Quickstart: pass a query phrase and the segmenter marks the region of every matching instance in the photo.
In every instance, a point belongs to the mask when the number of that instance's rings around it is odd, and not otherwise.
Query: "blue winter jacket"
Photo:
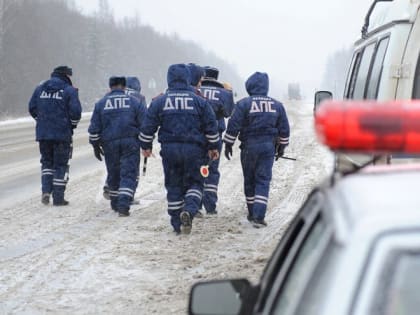
[[[239,101],[236,106],[232,116],[229,120],[227,130],[224,137],[224,141],[229,144],[233,144],[239,133],[239,140],[244,144],[267,142],[276,142],[281,145],[286,146],[289,142],[289,135],[290,133],[288,120],[286,112],[282,104],[271,97],[267,96],[269,84],[268,74],[256,72],[246,82],[246,89],[250,96]]]
[[[136,77],[127,77],[126,80],[126,94],[129,95],[136,97],[140,102],[143,105],[147,107],[147,104],[145,96],[141,93],[141,84],[138,78]]]
[[[71,81],[67,77],[53,73],[50,79],[39,85],[35,90],[29,102],[29,111],[31,115],[36,121],[36,141],[46,140],[65,141],[72,141],[73,130],[77,125],[80,120],[82,110],[78,95],[78,90],[71,85]]]
[[[234,106],[234,102],[233,95],[232,91],[226,90],[223,85],[219,82],[215,80],[211,79],[206,79],[202,81],[200,89],[202,96],[208,99],[216,115],[218,122],[218,130],[221,134],[226,128],[225,122],[224,118],[228,118],[232,113]]]
[[[155,98],[151,103],[147,113],[145,121],[141,129],[140,138],[142,149],[151,149],[154,134],[159,128],[158,141],[162,143],[181,143],[196,144],[204,148],[212,149],[216,149],[219,141],[220,141],[215,116],[209,104],[205,99],[194,93],[190,86],[190,73],[187,66],[183,64],[177,64],[169,67],[167,76],[168,88],[165,93]]]
[[[123,138],[138,137],[140,131],[140,127],[146,115],[146,107],[139,102],[136,98],[125,94],[125,91],[121,89],[115,89],[110,92],[104,97],[96,103],[88,131],[90,135],[89,139],[91,144],[95,145],[95,144]]]

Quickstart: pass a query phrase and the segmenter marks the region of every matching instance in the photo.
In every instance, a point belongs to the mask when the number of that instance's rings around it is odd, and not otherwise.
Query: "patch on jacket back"
[[[220,95],[219,97],[220,92],[221,91],[216,88],[212,87],[205,87],[201,89],[203,95],[206,99],[218,101],[220,100]]]
[[[192,104],[194,100],[189,94],[185,93],[170,93],[166,99],[165,101],[165,105],[163,109],[163,111],[172,110],[194,110],[194,106]]]
[[[126,97],[116,96],[117,97],[112,97],[108,98],[105,104],[104,110],[110,110],[124,108],[130,108],[130,98]]]
[[[272,108],[272,106],[275,102],[270,99],[270,98],[256,97],[258,98],[253,98],[252,101],[251,106],[250,113],[258,113],[263,112],[276,113],[276,110]]]
[[[64,90],[60,90],[56,92],[52,93],[51,92],[47,92],[44,90],[43,90],[40,95],[40,98],[43,99],[56,99],[60,100],[64,99],[62,98]]]

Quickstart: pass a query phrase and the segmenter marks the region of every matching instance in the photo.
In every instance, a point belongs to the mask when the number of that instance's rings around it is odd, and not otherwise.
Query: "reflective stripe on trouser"
[[[183,200],[177,200],[175,201],[171,199],[176,195],[181,196],[181,194],[175,194],[173,190],[171,194],[167,193],[168,202],[168,206],[167,211],[170,216],[170,221],[175,231],[180,232],[181,221],[180,220],[180,214],[183,209],[185,204]]]
[[[202,199],[202,193],[204,180],[200,173],[200,167],[205,161],[206,150],[196,145],[191,144],[171,143],[162,144],[161,154],[165,178],[165,187],[167,191],[168,209],[168,213],[171,217],[171,223],[175,230],[178,232],[181,224],[179,215],[182,210],[188,211],[193,218],[200,206]]]
[[[136,184],[134,191],[134,196],[135,194],[139,183],[140,177],[139,171],[140,167],[140,157],[139,159],[139,163],[137,167],[137,171]],[[109,179],[109,175],[107,173],[107,177],[106,180],[104,184],[104,189],[106,186],[109,190],[108,183]]]
[[[241,152],[241,161],[244,178],[244,189],[249,213],[256,219],[264,219],[266,212],[268,201],[270,183],[272,176],[272,170],[274,159],[274,144],[270,142],[266,142],[262,143],[249,145],[243,145]]]
[[[204,183],[203,198],[202,202],[204,207],[207,212],[211,212],[216,210],[217,202],[218,198],[217,191],[220,178],[219,165],[220,159],[210,162],[209,171],[209,176],[205,179]],[[222,142],[221,141],[218,148],[219,154],[220,154],[222,146]]]
[[[126,138],[105,142],[103,145],[108,175],[108,184],[110,192],[111,208],[115,210],[129,210],[137,186],[136,182],[137,178],[140,155],[140,149],[138,139],[134,138]]]
[[[68,164],[71,154],[72,147],[71,146],[71,142],[64,142],[48,140],[42,140],[38,142],[41,155],[41,170],[42,193],[52,193],[54,202],[59,203],[64,200],[64,194],[68,180]]]

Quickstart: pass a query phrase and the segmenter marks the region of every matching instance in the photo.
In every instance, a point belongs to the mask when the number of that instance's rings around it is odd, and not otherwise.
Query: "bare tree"
[[[84,105],[84,110],[91,110],[95,101],[107,91],[107,79],[112,75],[134,75],[139,77],[142,83],[142,91],[149,100],[167,87],[166,74],[168,66],[173,63],[184,63],[193,62],[203,65],[217,66],[220,70],[222,79],[230,82],[235,90],[243,90],[244,85],[235,68],[212,53],[205,51],[196,43],[184,40],[176,35],[169,36],[160,34],[151,27],[140,24],[138,16],[117,24],[114,19],[108,0],[98,0],[98,10],[94,16],[85,16],[80,13],[71,1],[65,0],[0,0],[0,119],[4,119],[6,115],[21,116],[26,114],[28,101],[36,84],[48,77],[54,67],[61,64],[67,64],[74,68],[73,81],[80,90],[80,97]]]
[[[7,0],[0,0],[0,65],[2,65],[0,68],[0,115],[4,115],[8,113],[5,105],[3,101],[4,101],[5,78],[4,69],[3,65],[5,65],[5,61],[4,40],[6,33],[10,28],[13,21],[12,14],[10,14],[11,9],[12,5],[19,5],[19,1]]]
[[[322,89],[329,90],[333,92],[335,98],[342,98],[343,96],[347,73],[350,61],[351,61],[352,49],[350,48],[343,48],[333,53],[333,54],[328,57],[325,69],[323,81],[322,85]]]

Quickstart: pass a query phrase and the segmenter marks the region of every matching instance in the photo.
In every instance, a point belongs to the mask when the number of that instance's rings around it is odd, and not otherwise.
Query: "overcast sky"
[[[256,71],[268,72],[270,76],[278,82],[299,82],[308,89],[319,88],[327,56],[341,48],[350,46],[360,34],[365,14],[372,0],[287,0],[211,0],[207,1],[175,0],[108,0],[117,19],[127,16],[139,16],[141,23],[150,25],[160,32],[172,34],[176,32],[182,38],[196,41],[206,49],[211,50],[219,56],[236,65],[241,76],[246,77]],[[97,9],[98,0],[76,0],[78,7],[88,15]]]

